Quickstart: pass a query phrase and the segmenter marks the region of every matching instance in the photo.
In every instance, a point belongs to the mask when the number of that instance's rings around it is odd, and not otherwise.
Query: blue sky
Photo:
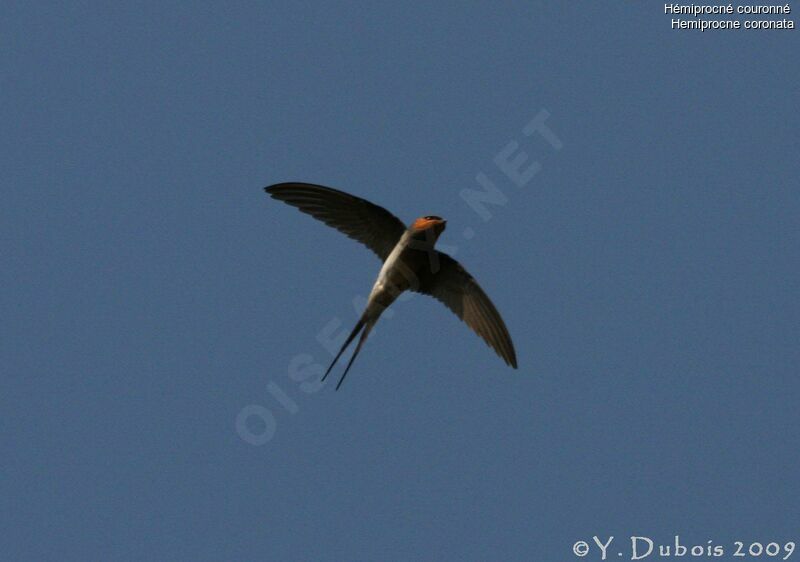
[[[5,5],[0,23],[3,204],[0,209],[3,389],[0,395],[0,542],[8,559],[313,560],[569,560],[573,543],[599,535],[643,535],[668,543],[676,533],[689,544],[798,540],[800,421],[798,269],[800,36],[794,31],[672,31],[662,5],[648,2],[486,4],[263,4]],[[380,266],[369,250],[265,195],[263,186],[284,181],[307,181],[338,187],[384,206],[406,221],[430,213],[449,219],[441,240],[476,277],[501,311],[514,340],[521,368],[513,372],[445,308],[425,296],[408,299],[378,325],[339,392],[313,385],[313,375],[332,358],[322,339],[349,330]],[[484,220],[460,195],[483,172],[507,198]],[[541,169],[519,188],[498,168],[494,158],[510,144]],[[542,111],[561,148],[523,128]],[[261,434],[261,446],[242,437]]]

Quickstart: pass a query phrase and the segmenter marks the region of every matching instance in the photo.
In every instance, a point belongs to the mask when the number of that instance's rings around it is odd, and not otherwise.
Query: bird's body
[[[401,239],[384,262],[379,272],[370,294],[367,309],[370,303],[380,304],[385,308],[389,306],[399,294],[411,287],[410,283],[402,273],[398,263],[405,263],[404,258],[408,259],[406,255],[408,233],[405,233]],[[394,296],[390,288],[394,288],[395,292]]]
[[[483,338],[510,365],[516,369],[516,355],[505,325],[491,302],[469,273],[448,255],[434,250],[435,243],[445,228],[446,221],[437,216],[427,216],[419,218],[407,228],[391,213],[367,201],[334,189],[311,184],[297,183],[285,183],[264,188],[268,194],[305,212],[361,242],[374,251],[384,262],[376,279],[361,317],[323,377],[325,379],[340,356],[360,332],[360,337],[355,350],[336,388],[339,388],[368,335],[382,314],[404,291],[411,290],[432,296],[445,304]]]
[[[435,240],[444,229],[445,221],[438,219],[431,220],[433,231],[415,231],[412,227],[404,233],[382,266],[372,290],[369,301],[374,301],[387,307],[403,292],[417,287],[421,276],[425,275],[426,267],[430,266],[430,255],[433,251]],[[435,238],[431,241],[426,239],[426,235]]]

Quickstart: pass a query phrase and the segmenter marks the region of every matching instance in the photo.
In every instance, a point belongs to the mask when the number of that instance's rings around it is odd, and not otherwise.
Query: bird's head
[[[412,224],[410,230],[416,235],[424,236],[426,239],[434,241],[438,238],[445,229],[447,221],[438,216],[428,215],[416,219]]]

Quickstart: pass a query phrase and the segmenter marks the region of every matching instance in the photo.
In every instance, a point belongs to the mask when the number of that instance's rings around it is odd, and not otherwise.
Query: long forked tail
[[[325,380],[335,364],[345,350],[350,344],[358,333],[361,331],[365,324],[364,316],[362,316],[346,340],[323,376],[321,381],[325,381]]]
[[[346,340],[323,376],[321,381],[325,380],[340,357],[345,350],[350,344],[358,333],[362,332],[355,350],[342,376],[337,384],[336,390],[338,390],[354,361],[356,357],[359,353],[363,344],[374,325],[374,321],[366,321],[366,313],[358,322]]]
[[[371,330],[374,324],[373,322],[366,323],[366,325],[360,337],[354,352],[350,359],[346,368],[338,383],[337,382],[336,390],[338,390],[342,384],[356,357],[359,353]]]

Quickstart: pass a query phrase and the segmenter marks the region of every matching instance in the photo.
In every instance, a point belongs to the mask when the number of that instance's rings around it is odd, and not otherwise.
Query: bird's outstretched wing
[[[384,208],[338,190],[318,185],[292,182],[273,185],[264,189],[273,198],[284,202],[340,231],[365,245],[378,255],[384,262],[403,234],[406,229],[403,223],[395,216]]]
[[[505,362],[514,368],[517,368],[516,354],[508,331],[500,315],[488,297],[475,280],[458,262],[446,254],[436,251],[437,260],[432,262],[430,270],[426,267],[419,280],[418,292],[432,296],[443,303],[473,330],[487,342]]]

